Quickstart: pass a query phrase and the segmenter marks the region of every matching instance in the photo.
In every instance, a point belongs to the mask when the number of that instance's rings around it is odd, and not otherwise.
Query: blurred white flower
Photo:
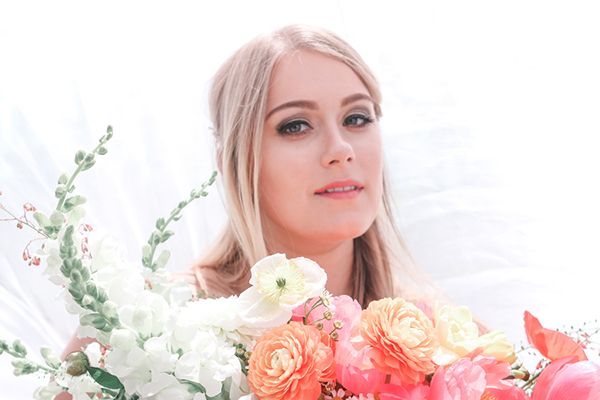
[[[62,392],[62,387],[57,384],[53,380],[46,385],[39,387],[34,391],[33,396],[35,400],[50,400],[54,399],[56,395]]]

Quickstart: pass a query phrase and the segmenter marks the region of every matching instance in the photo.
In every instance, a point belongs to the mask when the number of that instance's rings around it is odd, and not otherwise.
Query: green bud
[[[81,304],[85,307],[87,307],[94,303],[94,299],[92,296],[85,294],[87,295],[84,295],[81,301]]]
[[[51,215],[50,217],[50,221],[52,225],[57,226],[59,226],[63,224],[64,220],[64,215],[58,211],[54,211]]]
[[[27,355],[27,351],[25,347],[21,341],[17,339],[13,342],[12,346],[14,351],[22,357],[24,357]]]
[[[67,366],[66,372],[72,376],[80,376],[86,373],[87,369],[90,365],[89,360],[86,354],[80,351],[78,351],[69,354],[66,358]]]
[[[30,374],[35,372],[39,369],[34,364],[26,360],[20,359],[15,359],[10,363],[13,365],[14,369],[13,373],[17,376]]]
[[[91,160],[93,161],[86,162],[82,168],[81,171],[84,171],[89,169],[95,164],[95,160]]]
[[[43,213],[39,212],[35,212],[33,216],[34,216],[34,218],[39,225],[39,226],[44,227],[52,225],[50,221]]]
[[[59,178],[57,183],[60,185],[63,185],[67,183],[68,179],[67,175],[63,173]]]
[[[67,192],[66,186],[62,185],[59,185],[55,190],[55,196],[56,198],[60,198],[66,194]]]
[[[46,347],[41,347],[40,352],[44,360],[49,367],[53,368],[57,368],[59,367],[61,363],[60,359],[56,356],[50,348]]]
[[[114,302],[110,301],[106,301],[102,306],[102,313],[107,317],[110,319],[117,317],[118,317],[117,306]]]
[[[71,270],[69,278],[74,282],[81,283],[82,281],[81,273],[77,270]]]
[[[75,163],[78,165],[83,161],[86,156],[86,152],[82,150],[79,150],[76,154],[75,159]]]
[[[157,259],[155,264],[157,269],[164,268],[166,265],[170,257],[170,252],[167,250],[163,250]]]
[[[156,222],[155,227],[156,225],[156,229],[160,229],[159,230],[163,228],[165,224],[165,219],[163,218],[159,218]]]
[[[109,125],[107,128],[107,132],[106,139],[109,140],[113,135],[113,130],[112,126]]]
[[[102,147],[99,147],[97,151],[99,155],[103,155],[107,154],[107,149],[105,147],[101,146]]]

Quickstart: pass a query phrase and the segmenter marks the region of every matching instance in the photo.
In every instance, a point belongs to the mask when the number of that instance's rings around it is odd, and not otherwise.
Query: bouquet
[[[288,259],[283,253],[265,257],[251,268],[250,287],[238,296],[211,298],[174,279],[165,269],[170,253],[156,250],[174,234],[167,227],[181,218],[183,209],[194,200],[205,196],[216,175],[178,204],[166,218],[159,218],[143,250],[140,263],[127,262],[115,239],[102,235],[83,221],[85,197],[74,194],[74,179],[107,153],[106,143],[114,136],[110,126],[92,151],[77,151],[74,173],[60,176],[55,192],[57,208],[47,216],[27,202],[20,218],[1,206],[20,229],[28,225],[44,238],[44,244],[32,255],[27,246],[22,256],[29,265],[44,265],[50,280],[62,288],[66,309],[79,317],[78,335],[94,339],[88,346],[60,360],[48,348],[41,349],[44,365],[30,360],[21,341],[0,341],[0,352],[12,356],[15,375],[41,373],[48,376],[47,384],[34,391],[35,399],[52,399],[65,390],[76,399],[155,400],[298,399],[462,400],[543,399],[600,399],[600,366],[586,358],[597,329],[574,339],[568,335],[546,329],[530,313],[525,313],[525,326],[530,345],[544,357],[532,374],[518,361],[513,344],[499,331],[483,332],[466,307],[421,304],[400,298],[387,298],[371,302],[365,310],[349,296],[333,296],[325,290],[326,273],[317,263],[305,258]]]

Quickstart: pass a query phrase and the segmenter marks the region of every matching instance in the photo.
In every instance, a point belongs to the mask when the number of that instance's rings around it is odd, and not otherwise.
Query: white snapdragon
[[[162,296],[146,291],[142,291],[130,300],[130,304],[119,307],[118,312],[121,323],[137,332],[143,337],[154,336],[161,334],[169,318],[171,309],[166,301]]]
[[[291,318],[293,309],[313,297],[321,295],[324,291],[327,278],[325,271],[314,261],[300,257],[288,260],[284,254],[275,254],[264,258],[254,265],[251,270],[250,287],[240,295],[240,299],[243,312],[241,316],[245,325],[254,329],[268,329],[286,323]]]
[[[209,330],[196,331],[191,343],[190,350],[184,353],[177,361],[175,369],[175,376],[179,379],[184,379],[201,384],[206,390],[207,396],[214,396],[220,393],[222,388],[223,383],[227,378],[231,378],[235,381],[240,382],[242,373],[240,361],[235,354],[235,348],[227,341],[222,337]]]
[[[92,274],[93,273],[107,267],[115,267],[124,262],[124,252],[119,243],[115,238],[105,233],[95,230],[88,233],[88,247],[92,256],[91,265],[90,265]]]

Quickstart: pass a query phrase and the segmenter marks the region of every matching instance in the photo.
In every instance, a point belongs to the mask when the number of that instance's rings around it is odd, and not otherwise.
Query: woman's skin
[[[274,70],[268,95],[267,113],[262,140],[259,191],[264,230],[268,251],[286,253],[288,257],[303,256],[313,259],[328,272],[328,290],[336,295],[351,294],[352,281],[353,239],[364,233],[373,222],[380,207],[382,195],[382,146],[379,126],[368,90],[356,74],[342,62],[315,52],[297,51],[280,59]],[[326,193],[324,188],[344,190],[340,192]]]
[[[285,253],[290,257],[302,256],[313,259],[328,272],[327,290],[336,295],[351,294],[352,283],[353,239],[366,231],[373,222],[379,209],[382,196],[382,152],[380,132],[374,109],[374,105],[365,86],[354,72],[343,63],[315,52],[299,51],[282,57],[274,70],[268,96],[267,112],[261,145],[259,192],[264,231],[269,253]],[[63,357],[92,341],[88,339],[83,341],[74,336],[65,349]],[[68,393],[62,393],[55,399],[64,400],[72,398]],[[343,190],[326,194],[324,188]]]

